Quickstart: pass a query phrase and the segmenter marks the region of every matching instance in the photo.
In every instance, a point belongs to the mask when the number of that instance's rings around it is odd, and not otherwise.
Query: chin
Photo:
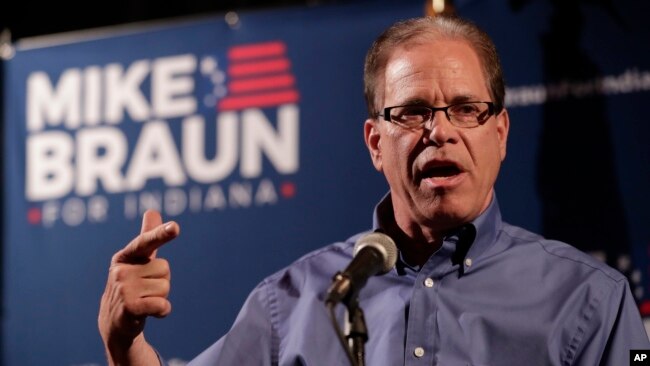
[[[477,216],[474,212],[474,208],[470,207],[461,200],[448,195],[444,195],[436,200],[434,204],[422,210],[426,217],[427,224],[437,230],[446,230],[455,228],[471,221]]]
[[[447,230],[455,228],[460,226],[468,222],[465,215],[458,211],[444,208],[440,207],[442,208],[434,210],[427,213],[427,225],[436,230]]]

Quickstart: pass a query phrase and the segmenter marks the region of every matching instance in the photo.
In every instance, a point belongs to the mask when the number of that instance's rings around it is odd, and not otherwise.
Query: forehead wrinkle
[[[395,52],[389,60],[384,75],[385,84],[384,103],[387,96],[391,96],[391,103],[398,103],[402,105],[417,102],[417,104],[440,104],[450,104],[468,101],[475,101],[482,100],[469,79],[467,75],[468,60],[460,59],[453,53],[448,56],[443,52],[443,56],[439,58],[434,58],[421,62],[401,55],[410,53],[408,49],[400,53]],[[443,51],[448,47],[442,46]]]
[[[394,59],[388,66],[386,70],[385,81],[385,91],[384,98],[389,95],[398,100],[406,101],[406,99],[430,99],[430,96],[433,91],[431,81],[425,78],[428,74],[428,70],[424,70],[416,65],[410,60],[401,58],[402,59]],[[414,90],[419,90],[415,95]]]
[[[428,72],[420,70],[409,70],[409,74],[402,74],[392,78],[392,82],[388,82],[386,86],[386,96],[391,96],[394,102],[405,104],[433,104],[438,101],[452,102],[452,100],[465,101],[470,99],[468,91],[458,79],[455,75],[449,76],[442,72],[437,73],[433,78]]]

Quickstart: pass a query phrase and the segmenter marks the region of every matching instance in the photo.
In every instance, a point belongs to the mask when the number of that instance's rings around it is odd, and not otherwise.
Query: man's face
[[[429,239],[443,231],[473,220],[488,206],[492,197],[492,191],[501,163],[505,156],[509,122],[507,113],[504,109],[499,115],[491,117],[484,124],[474,128],[461,128],[453,126],[442,111],[436,112],[433,121],[426,123],[423,128],[409,130],[384,120],[380,117],[376,120],[368,119],[364,126],[364,134],[375,168],[384,174],[390,187],[396,222],[407,234],[414,235],[419,229]],[[424,41],[419,43],[402,46],[393,51],[383,75],[384,83],[383,104],[380,108],[412,104],[423,104],[435,107],[442,107],[462,101],[491,101],[478,57],[466,42],[455,40]]]

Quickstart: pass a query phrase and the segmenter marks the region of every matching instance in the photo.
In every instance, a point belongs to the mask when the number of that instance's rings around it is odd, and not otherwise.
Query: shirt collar
[[[473,221],[464,225],[453,231],[445,237],[444,241],[447,245],[450,243],[456,247],[451,256],[452,265],[459,264],[459,276],[471,270],[480,260],[482,255],[495,243],[498,231],[502,225],[501,215],[495,191],[493,197],[486,210],[482,213]],[[384,231],[383,229],[389,221],[394,220],[394,215],[390,192],[388,192],[375,207],[373,217],[373,231]],[[397,267],[398,271],[400,266],[410,266],[403,261],[400,253]]]
[[[474,227],[476,231],[476,236],[468,251],[463,264],[466,271],[477,264],[481,259],[483,255],[489,248],[495,244],[498,233],[502,226],[502,220],[500,210],[495,192],[493,192],[492,200],[486,210],[471,223]]]

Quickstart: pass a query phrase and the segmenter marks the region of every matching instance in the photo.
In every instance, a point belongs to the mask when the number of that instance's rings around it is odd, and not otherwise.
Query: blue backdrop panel
[[[166,220],[176,220],[182,227],[181,237],[159,250],[172,266],[172,314],[164,320],[149,319],[146,336],[169,359],[189,360],[227,331],[247,293],[265,276],[308,251],[370,227],[372,207],[388,189],[381,175],[373,170],[361,135],[365,112],[361,72],[365,52],[378,33],[395,20],[423,14],[423,2],[375,2],[239,13],[240,23],[233,29],[218,17],[76,34],[71,38],[40,38],[19,44],[14,57],[4,63],[4,147],[3,298],[2,358],[5,365],[77,365],[106,364],[95,321],[111,255],[139,232],[141,213],[148,208],[159,208]],[[457,12],[481,24],[494,38],[501,54],[508,88],[507,104],[511,119],[508,155],[496,188],[505,220],[571,243],[602,258],[628,275],[643,313],[650,314],[647,292],[650,194],[648,128],[645,107],[650,101],[650,54],[645,45],[650,37],[643,15],[650,11],[650,5],[629,0],[606,6],[598,2],[488,1],[455,1]]]
[[[371,226],[371,208],[387,189],[381,177],[372,167],[361,136],[365,112],[361,70],[366,49],[378,33],[395,19],[422,14],[420,3],[410,5],[386,6],[351,5],[240,13],[240,25],[232,30],[220,16],[135,29],[120,29],[43,44],[24,42],[6,65],[5,213],[4,317],[3,348],[5,365],[24,365],[105,363],[96,324],[97,310],[112,254],[139,232],[142,210],[151,207],[161,210],[165,219],[180,222],[182,237],[158,252],[171,262],[173,276],[171,298],[175,310],[165,321],[149,320],[147,337],[169,358],[190,359],[228,329],[248,292],[264,277],[308,251]]]

